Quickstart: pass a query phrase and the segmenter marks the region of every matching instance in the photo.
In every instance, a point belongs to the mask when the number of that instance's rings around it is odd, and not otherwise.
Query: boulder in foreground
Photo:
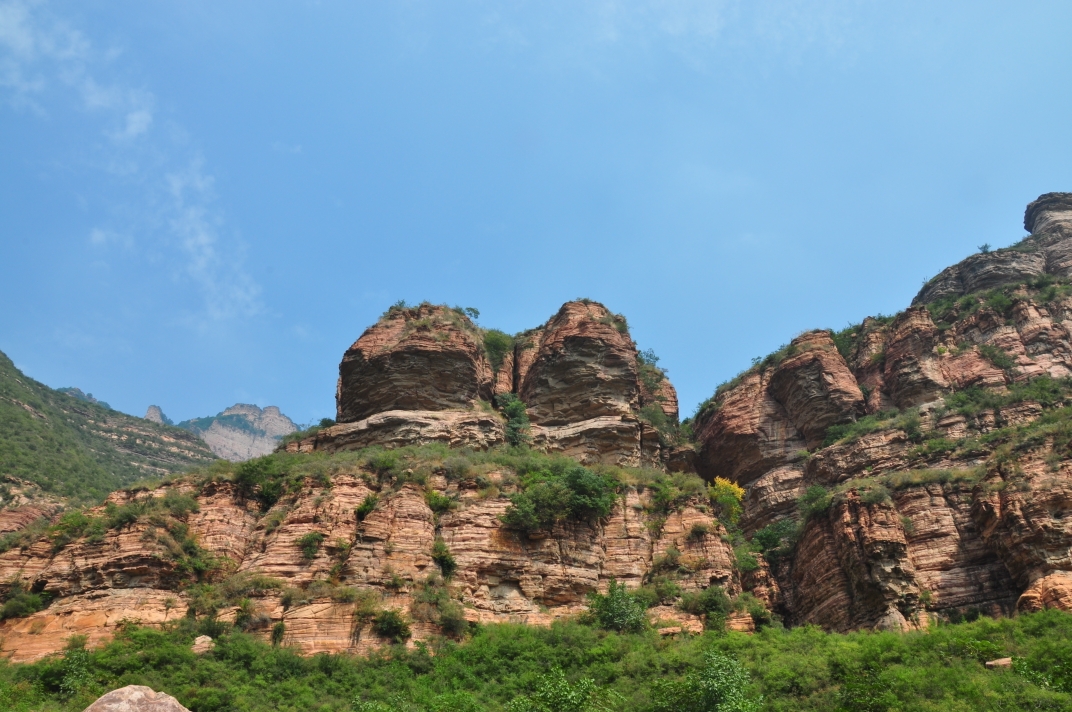
[[[137,685],[131,685],[110,692],[101,697],[88,707],[84,712],[190,712],[187,708],[182,705],[173,697],[162,692],[155,692],[149,687]]]

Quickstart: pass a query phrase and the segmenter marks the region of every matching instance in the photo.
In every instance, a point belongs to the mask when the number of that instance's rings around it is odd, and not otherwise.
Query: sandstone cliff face
[[[1072,523],[1064,517],[1072,508],[1072,484],[1061,426],[1070,415],[1061,407],[1072,402],[1072,384],[1060,380],[1072,375],[1072,299],[1061,281],[1033,281],[1042,274],[1067,275],[1057,265],[1072,243],[1072,195],[1052,193],[1029,206],[1025,224],[1034,233],[1023,250],[976,256],[944,272],[922,291],[913,307],[891,319],[869,319],[843,336],[844,359],[825,332],[806,333],[722,390],[697,419],[698,468],[705,477],[725,476],[747,487],[742,528],[751,533],[779,522],[802,519],[800,498],[817,486],[827,491],[821,507],[810,504],[790,557],[773,552],[772,570],[782,596],[781,611],[791,623],[816,623],[835,630],[920,626],[931,616],[955,616],[974,610],[990,614],[1072,605]],[[956,300],[934,301],[1000,286],[1004,289]],[[869,414],[871,421],[855,429],[852,423]]]
[[[385,411],[437,411],[469,408],[479,399],[490,400],[492,389],[492,370],[484,352],[479,332],[466,316],[442,306],[422,305],[412,309],[393,309],[361,336],[344,354],[340,369],[337,397],[337,423],[353,423]]]
[[[664,372],[648,365],[645,375],[624,319],[594,301],[567,302],[544,326],[520,334],[496,371],[492,368],[483,343],[483,332],[456,310],[426,304],[410,309],[393,308],[344,354],[337,393],[338,423],[286,448],[294,452],[335,451],[378,445],[388,447],[435,442],[457,447],[488,448],[505,443],[505,422],[487,403],[496,395],[515,393],[527,405],[533,445],[545,451],[563,453],[584,463],[665,466],[673,449],[654,425],[644,422],[642,407],[656,404],[670,424],[678,421],[677,394]],[[677,469],[691,469],[691,458],[678,455]]]
[[[587,593],[606,589],[611,578],[639,586],[665,551],[676,549],[687,572],[679,583],[685,591],[720,584],[732,595],[742,591],[732,549],[723,540],[724,532],[700,500],[687,502],[655,526],[646,506],[650,493],[627,489],[607,519],[600,521],[569,521],[536,538],[505,528],[500,519],[510,503],[504,495],[512,490],[500,472],[491,471],[485,477],[502,488],[499,494],[482,491],[471,481],[452,481],[434,472],[425,484],[380,485],[374,472],[341,463],[330,480],[311,479],[263,513],[231,483],[178,484],[178,490],[196,496],[199,510],[185,515],[185,524],[201,548],[229,561],[221,572],[274,577],[287,587],[312,590],[331,582],[320,594],[287,604],[280,589],[257,590],[249,595],[262,622],[252,630],[266,637],[275,621],[285,623],[285,642],[308,654],[320,652],[364,652],[386,644],[357,613],[358,603],[331,598],[332,587],[351,587],[378,595],[382,607],[397,609],[414,618],[414,640],[421,640],[439,632],[437,625],[421,620],[415,599],[423,582],[439,570],[431,554],[437,537],[445,541],[458,569],[448,584],[451,596],[464,606],[464,617],[471,621],[544,623],[585,610]],[[49,608],[27,617],[0,622],[0,654],[14,661],[30,661],[61,650],[71,634],[87,635],[92,646],[107,639],[123,619],[156,625],[185,615],[192,601],[180,581],[184,575],[149,518],[107,532],[100,542],[80,538],[57,549],[47,540],[0,555],[0,579],[5,589],[15,583],[56,596]],[[427,504],[428,491],[453,499],[455,508],[436,515]],[[166,489],[149,492],[115,494],[115,504],[164,497]],[[701,625],[695,617],[669,609],[652,613],[694,628]],[[372,494],[379,498],[374,508],[361,519],[354,512]],[[299,541],[311,534],[320,535],[314,552],[304,552]],[[234,621],[236,612],[224,609],[219,618]]]

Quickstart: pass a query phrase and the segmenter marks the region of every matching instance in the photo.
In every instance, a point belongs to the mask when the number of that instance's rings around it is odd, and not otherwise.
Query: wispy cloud
[[[159,131],[155,95],[145,88],[110,79],[111,67],[122,53],[113,48],[98,48],[85,34],[54,13],[44,0],[0,0],[0,99],[16,110],[27,110],[46,118],[54,109],[76,107],[98,123],[103,154],[94,168],[123,183],[127,198],[120,204],[108,206],[116,224],[98,224],[89,229],[89,241],[96,249],[143,247],[146,254],[173,253],[179,259],[165,262],[182,264],[180,278],[198,291],[203,309],[191,320],[199,325],[260,313],[259,287],[242,266],[241,243],[226,237],[222,212],[214,208],[214,181],[201,156],[188,147],[182,128],[164,122],[169,130]]]
[[[739,0],[539,0],[519,0],[509,4],[496,0],[480,0],[485,43],[495,46],[509,46],[521,51],[533,51],[554,65],[598,67],[620,49],[629,51],[661,49],[674,54],[696,69],[708,68],[717,61],[717,51],[759,51],[781,57],[792,57],[813,48],[837,52],[856,36],[849,20],[863,0],[766,0],[762,3]],[[408,5],[414,26],[426,21],[429,14],[420,3]]]
[[[271,145],[272,150],[279,153],[294,155],[299,155],[303,153],[303,147],[299,144],[288,144],[278,141],[274,141]]]

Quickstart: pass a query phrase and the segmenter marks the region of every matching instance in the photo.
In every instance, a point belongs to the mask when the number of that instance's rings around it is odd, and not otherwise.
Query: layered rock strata
[[[285,624],[285,642],[306,653],[372,650],[385,644],[351,598],[330,596],[338,586],[376,593],[381,606],[414,616],[414,641],[439,633],[438,627],[417,617],[414,598],[423,582],[439,571],[431,553],[437,537],[447,544],[458,569],[448,584],[451,597],[462,603],[468,621],[544,623],[585,610],[587,593],[606,589],[611,579],[638,586],[669,550],[679,551],[682,589],[689,592],[717,583],[733,596],[742,590],[731,547],[722,539],[726,535],[700,498],[686,503],[667,516],[653,517],[646,508],[650,492],[628,489],[605,521],[568,521],[534,538],[505,528],[499,518],[509,505],[510,483],[496,470],[485,476],[502,494],[488,494],[473,480],[450,481],[434,473],[426,485],[379,486],[375,474],[357,469],[336,473],[330,481],[308,479],[299,491],[263,513],[231,483],[210,482],[196,488],[180,484],[179,490],[196,497],[199,510],[185,515],[185,524],[199,546],[225,562],[221,574],[271,576],[283,586],[311,590],[331,582],[319,596],[287,605],[281,588],[269,588],[250,593],[258,623],[252,630],[267,638],[276,622]],[[182,584],[183,569],[150,518],[107,532],[100,541],[82,538],[57,548],[48,539],[0,554],[0,578],[5,589],[15,584],[56,597],[48,608],[27,617],[0,622],[0,654],[14,661],[34,660],[61,650],[70,634],[87,635],[92,646],[106,640],[125,619],[156,625],[184,616],[192,603]],[[670,609],[652,615],[692,629],[702,625],[696,617]],[[437,515],[427,505],[428,491],[455,500],[455,508]],[[165,496],[165,488],[150,492],[114,494],[114,504]],[[372,494],[379,498],[373,510],[360,518],[354,513]],[[320,535],[314,552],[303,551],[300,541],[312,534]],[[235,620],[235,608],[220,611],[220,620]]]
[[[944,270],[926,283],[913,301],[913,305],[929,303],[944,297],[963,295],[1018,281],[1027,281],[1046,274],[1072,278],[1072,245],[1069,241],[1072,236],[1072,193],[1048,193],[1029,204],[1025,213],[1024,226],[1031,236],[1011,247],[974,255]]]
[[[773,604],[790,624],[815,623],[831,629],[915,627],[935,616],[953,618],[974,611],[997,615],[1054,606],[1072,610],[1072,519],[1072,470],[1061,430],[1038,419],[1053,411],[1052,422],[1064,422],[1061,407],[1072,402],[1072,359],[1072,298],[1061,279],[1069,276],[1063,257],[1072,245],[1072,194],[1048,194],[1029,206],[1024,225],[1034,234],[1014,249],[976,256],[945,271],[922,291],[912,307],[893,318],[871,319],[839,335],[841,352],[828,332],[808,332],[721,390],[694,422],[698,443],[697,468],[706,478],[725,477],[747,487],[742,528],[752,533],[773,525],[797,522],[791,557],[775,549],[770,563],[782,600]],[[1057,281],[1035,282],[1040,275],[1056,275]],[[974,293],[963,300],[934,301]],[[852,425],[868,415],[867,426]]]
[[[657,429],[643,416],[643,406],[657,405],[669,423],[677,423],[677,393],[663,371],[648,365],[642,377],[642,365],[624,319],[594,301],[567,302],[545,325],[519,335],[497,369],[492,367],[483,344],[483,332],[458,310],[425,304],[415,308],[392,308],[354,343],[343,357],[337,391],[337,424],[287,447],[293,451],[356,449],[376,445],[391,447],[414,443],[440,442],[457,447],[488,448],[505,442],[505,424],[488,405],[495,395],[514,393],[527,405],[533,445],[544,450],[563,453],[585,463],[664,466],[671,458],[671,450]],[[677,457],[678,469],[692,467],[689,456]]]

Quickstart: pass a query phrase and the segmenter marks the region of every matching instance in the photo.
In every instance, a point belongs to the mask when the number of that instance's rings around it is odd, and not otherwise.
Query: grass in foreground
[[[1072,615],[1051,611],[1000,620],[985,619],[908,634],[878,633],[829,634],[815,628],[767,628],[755,635],[710,633],[668,640],[651,631],[624,634],[602,631],[574,622],[560,622],[547,629],[504,624],[483,626],[462,644],[441,641],[412,652],[398,646],[367,658],[321,655],[305,659],[285,647],[272,647],[238,631],[223,630],[212,653],[196,657],[189,649],[198,627],[189,618],[164,631],[128,625],[109,646],[89,652],[75,645],[64,656],[30,665],[0,664],[0,708],[14,712],[81,710],[106,690],[139,683],[173,695],[194,712],[225,710],[446,712],[576,710],[628,710],[635,712],[707,710],[955,710],[1072,710]],[[986,670],[983,661],[1008,655],[1016,660],[1012,669]]]

